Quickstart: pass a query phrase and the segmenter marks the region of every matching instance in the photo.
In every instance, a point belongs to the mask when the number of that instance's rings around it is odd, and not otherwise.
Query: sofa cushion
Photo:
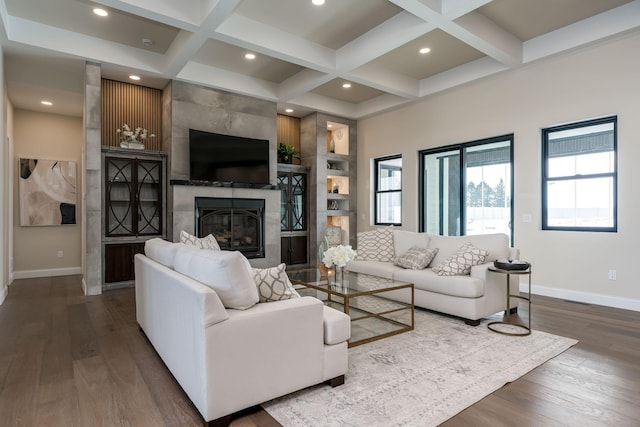
[[[351,324],[350,317],[346,314],[330,307],[323,306],[323,313],[324,343],[328,345],[338,344],[350,340]]]
[[[485,262],[494,261],[500,258],[507,258],[509,254],[509,237],[503,233],[495,233],[493,234],[474,235],[462,236],[448,236],[430,235],[429,248],[438,248],[439,250],[431,264],[435,265],[439,264],[456,253],[459,248],[465,243],[470,242],[477,247],[485,249],[488,253]]]
[[[175,270],[210,287],[215,291],[226,308],[241,309],[249,308],[259,301],[258,291],[252,275],[252,269],[247,259],[239,251],[220,251],[204,249],[196,250],[187,246],[186,248],[178,248],[175,259],[174,266]]]
[[[402,269],[394,274],[394,279],[411,283],[413,283],[415,291],[427,291],[450,296],[466,298],[477,298],[482,297],[485,293],[485,283],[482,278],[469,276],[440,276],[431,269],[417,270]]]
[[[488,251],[476,247],[471,243],[469,242],[460,247],[456,253],[441,263],[434,266],[432,270],[441,276],[465,275],[469,274],[472,266],[482,264],[485,260],[488,254]]]
[[[153,238],[145,241],[144,251],[145,255],[151,259],[169,268],[174,269],[174,259],[178,248],[184,245],[183,244],[170,242],[160,238]]]
[[[257,287],[259,295],[259,302],[265,302],[277,301],[300,297],[290,281],[286,273],[286,264],[282,263],[277,266],[269,268],[253,268],[253,278]]]
[[[389,279],[393,278],[393,273],[404,268],[397,266],[390,262],[368,261],[351,260],[345,268],[349,271],[377,276]]]
[[[393,262],[394,258],[393,226],[388,226],[364,232],[357,233],[357,253],[356,260],[362,260],[389,262]]]
[[[413,247],[401,255],[396,257],[394,264],[404,268],[415,269],[422,269],[426,268],[438,252],[438,248],[427,248]]]
[[[393,232],[394,252],[396,257],[406,253],[411,247],[428,248],[430,239],[428,233],[421,233],[403,230],[399,230],[394,228]]]
[[[203,238],[199,238],[190,234],[183,230],[182,230],[180,234],[180,242],[188,245],[192,245],[200,249],[207,249],[221,251],[220,247],[217,241],[214,236],[210,234]]]

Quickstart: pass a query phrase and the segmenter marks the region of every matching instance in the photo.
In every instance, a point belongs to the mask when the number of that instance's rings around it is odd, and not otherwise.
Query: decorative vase
[[[341,285],[343,282],[344,273],[344,269],[345,268],[336,266],[334,267],[335,273],[335,283]]]
[[[318,268],[320,272],[321,277],[325,277],[328,276],[329,270],[329,269],[323,262],[319,262],[318,264]]]

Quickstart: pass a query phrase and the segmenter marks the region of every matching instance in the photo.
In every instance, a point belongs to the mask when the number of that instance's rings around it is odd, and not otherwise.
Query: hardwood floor
[[[0,309],[0,426],[200,426],[202,419],[136,326],[134,289],[113,290],[99,296],[83,297],[78,276],[17,280],[9,289],[9,295]],[[534,329],[579,339],[579,344],[473,405],[443,424],[447,427],[470,426],[640,426],[637,406],[640,398],[640,313],[566,301],[533,295],[532,324]],[[253,408],[231,422],[234,427],[276,426],[280,425],[260,408]],[[521,303],[520,317],[528,314]]]

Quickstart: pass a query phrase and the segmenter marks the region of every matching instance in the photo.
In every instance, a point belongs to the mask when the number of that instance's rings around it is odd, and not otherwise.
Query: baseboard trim
[[[640,311],[640,300],[636,300],[628,298],[616,297],[607,295],[571,290],[555,288],[551,288],[542,286],[532,286],[531,290],[532,294],[552,297],[576,302],[587,303],[611,307],[636,311]],[[520,283],[520,292],[527,292],[529,285]]]
[[[1,290],[0,288],[0,306],[4,302],[8,294],[8,286],[4,286]]]
[[[23,279],[36,278],[58,276],[77,275],[82,273],[81,267],[69,267],[65,268],[48,269],[36,270],[31,270],[13,271],[13,277],[15,280],[19,279]]]

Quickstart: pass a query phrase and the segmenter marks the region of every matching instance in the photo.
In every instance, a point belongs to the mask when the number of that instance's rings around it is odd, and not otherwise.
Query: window
[[[496,233],[506,233],[513,242],[512,223],[513,178],[512,171],[513,157],[512,153],[513,135],[507,135],[435,149],[420,151],[420,230],[433,234],[454,236]]]
[[[375,195],[374,199],[375,225],[401,225],[402,215],[402,159],[401,155],[395,155],[382,158],[374,159],[374,168],[375,172],[374,181]]]
[[[542,230],[600,231],[617,232],[617,116],[592,120],[542,129]]]

